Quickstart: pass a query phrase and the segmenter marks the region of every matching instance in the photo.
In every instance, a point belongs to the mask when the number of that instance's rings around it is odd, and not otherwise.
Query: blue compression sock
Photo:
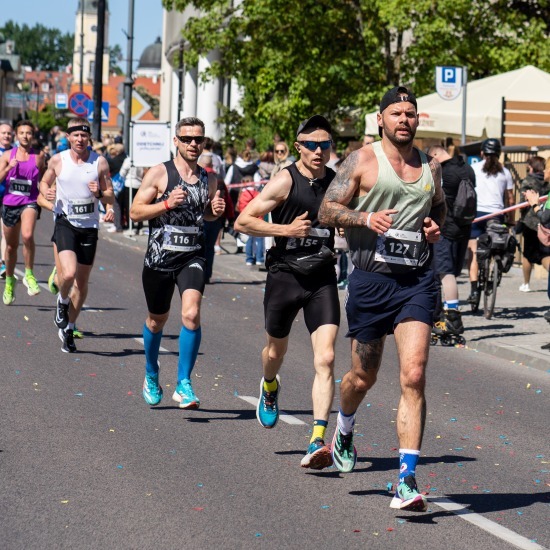
[[[159,350],[163,331],[156,333],[151,332],[145,323],[143,329],[143,337],[146,360],[146,364],[145,368],[148,375],[155,375],[159,373],[158,360]]]
[[[202,336],[201,327],[193,331],[188,329],[183,325],[180,332],[179,343],[178,378],[178,382],[184,379],[190,379],[191,374],[198,354]]]
[[[400,466],[399,481],[401,482],[406,476],[410,475],[415,476],[415,472],[416,466],[419,458],[420,450],[403,449],[399,449]]]

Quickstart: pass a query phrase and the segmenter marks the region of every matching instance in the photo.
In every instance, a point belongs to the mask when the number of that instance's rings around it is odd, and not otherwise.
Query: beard
[[[396,127],[394,131],[391,132],[383,126],[383,133],[394,145],[399,146],[405,146],[410,144],[413,142],[415,135],[415,131],[409,126],[403,126],[399,127]],[[396,133],[400,130],[407,130],[408,135],[399,135]]]

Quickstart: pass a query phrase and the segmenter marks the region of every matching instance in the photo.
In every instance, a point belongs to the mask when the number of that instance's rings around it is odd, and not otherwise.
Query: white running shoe
[[[530,292],[530,287],[528,283],[523,283],[525,284],[520,285],[519,290],[521,292]]]

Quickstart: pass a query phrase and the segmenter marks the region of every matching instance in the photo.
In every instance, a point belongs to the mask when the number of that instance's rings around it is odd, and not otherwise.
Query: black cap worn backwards
[[[301,133],[302,133],[309,129],[321,129],[325,130],[330,134],[332,134],[331,126],[327,119],[321,115],[313,115],[313,116],[303,121],[299,126],[297,131],[296,138]]]
[[[381,113],[389,106],[395,103],[404,102],[409,102],[413,104],[416,110],[417,108],[417,101],[415,95],[407,88],[403,86],[396,86],[385,93],[380,103],[380,111]]]

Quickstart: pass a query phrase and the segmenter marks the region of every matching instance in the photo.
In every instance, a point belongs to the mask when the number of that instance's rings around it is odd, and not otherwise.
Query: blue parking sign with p
[[[442,81],[445,83],[456,83],[457,74],[456,67],[442,67]]]
[[[438,66],[436,69],[436,91],[442,99],[451,100],[456,99],[461,93],[463,69],[461,67],[443,66]]]

